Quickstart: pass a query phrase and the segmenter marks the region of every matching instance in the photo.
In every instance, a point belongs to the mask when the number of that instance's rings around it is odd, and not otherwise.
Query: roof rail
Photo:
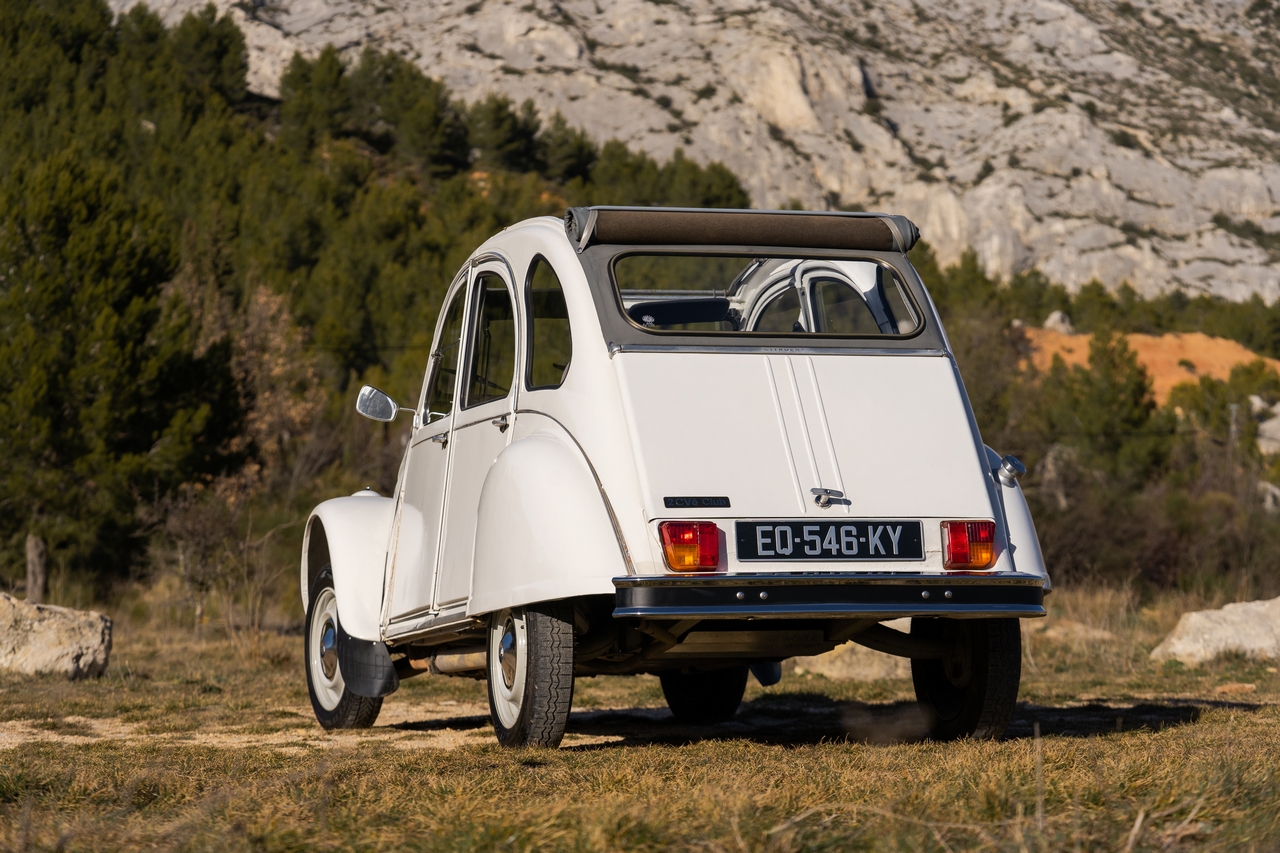
[[[782,211],[647,207],[594,206],[568,208],[564,218],[567,235],[579,253],[593,243],[644,245],[702,245],[773,246],[795,248],[823,248],[907,252],[919,239],[919,229],[905,216],[877,213],[846,212]]]

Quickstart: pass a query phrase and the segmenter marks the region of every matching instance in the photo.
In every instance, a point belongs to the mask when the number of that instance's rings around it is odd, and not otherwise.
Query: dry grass
[[[0,846],[15,850],[206,849],[255,850],[374,849],[630,850],[695,849],[735,851],[957,849],[1052,850],[1276,849],[1280,831],[1280,677],[1265,664],[1228,658],[1198,671],[1150,664],[1145,655],[1194,597],[1167,597],[1143,608],[1123,589],[1055,592],[1046,632],[1029,625],[1022,702],[1009,738],[1000,743],[874,743],[912,735],[916,723],[907,682],[835,683],[813,675],[790,675],[772,689],[753,685],[738,719],[719,727],[681,727],[670,721],[654,678],[580,680],[566,745],[557,751],[508,751],[493,744],[481,682],[427,677],[409,681],[386,703],[378,727],[369,732],[326,735],[315,725],[307,702],[297,637],[271,637],[251,656],[224,641],[123,626],[109,674],[95,683],[0,675]],[[1110,630],[1115,640],[1099,640],[1086,629]]]

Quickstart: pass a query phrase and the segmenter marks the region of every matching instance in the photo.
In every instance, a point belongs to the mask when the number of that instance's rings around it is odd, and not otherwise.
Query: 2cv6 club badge
[[[307,523],[301,567],[308,685],[316,717],[326,729],[370,726],[401,679],[424,673],[485,679],[497,740],[506,745],[557,745],[565,732],[577,676],[655,673],[677,719],[713,723],[736,713],[750,672],[764,684],[777,682],[786,657],[818,654],[850,641],[910,659],[916,693],[933,738],[998,737],[1011,719],[1020,680],[1020,618],[1041,616],[1049,581],[1020,484],[1021,462],[984,446],[937,311],[906,254],[919,236],[912,222],[894,215],[596,207],[520,222],[480,246],[447,289],[418,400],[403,404],[365,385],[357,410],[381,422],[406,414],[413,422],[394,495],[365,491],[319,504]],[[881,624],[910,616],[909,632]]]

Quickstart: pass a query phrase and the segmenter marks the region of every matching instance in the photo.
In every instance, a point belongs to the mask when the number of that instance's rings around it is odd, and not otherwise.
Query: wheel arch
[[[317,506],[308,520],[304,537],[300,582],[304,608],[308,606],[310,588],[327,564],[332,574],[340,621],[345,632],[353,637],[365,640],[381,640],[380,622],[386,554],[395,508],[394,499],[375,496],[334,498]]]
[[[586,457],[564,428],[549,419],[546,424],[509,445],[496,459],[483,484],[478,510],[469,614],[478,615],[505,608],[582,596],[614,593],[612,577],[627,574],[623,543],[605,493]]]

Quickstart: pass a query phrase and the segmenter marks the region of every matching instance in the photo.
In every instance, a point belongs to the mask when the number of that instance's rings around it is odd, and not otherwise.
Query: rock
[[[1106,642],[1118,640],[1117,635],[1107,630],[1086,625],[1082,623],[1067,619],[1059,619],[1048,625],[1040,625],[1035,630],[1038,635],[1046,639],[1061,643],[1082,644],[1093,642]]]
[[[757,207],[776,207],[794,198],[813,210],[852,205],[906,214],[915,220],[945,266],[971,247],[989,273],[1006,276],[1034,267],[1073,290],[1095,278],[1111,288],[1126,280],[1144,296],[1178,288],[1240,300],[1258,292],[1269,302],[1280,295],[1280,256],[1266,236],[1280,231],[1280,125],[1276,124],[1274,74],[1239,76],[1237,68],[1276,68],[1280,51],[1267,16],[1245,2],[1207,4],[1189,0],[1148,4],[1151,20],[1112,3],[990,3],[985,0],[917,0],[862,9],[810,0],[763,4],[566,0],[519,3],[392,0],[292,0],[268,3],[214,0],[246,33],[251,91],[276,98],[281,73],[296,50],[309,58],[331,43],[351,62],[368,46],[401,54],[470,102],[493,92],[534,101],[544,118],[558,111],[602,142],[613,137],[664,160],[680,147],[695,161],[724,161],[741,178]],[[148,0],[169,25],[208,0]],[[1196,44],[1212,45],[1220,64],[1193,62]],[[119,13],[139,0],[108,0]]]
[[[1269,417],[1258,424],[1256,438],[1257,447],[1264,456],[1280,452],[1280,416],[1277,417],[1276,406],[1269,411]]]
[[[1258,480],[1256,486],[1258,497],[1265,512],[1272,513],[1276,513],[1280,508],[1280,487],[1266,481]]]
[[[1069,316],[1063,310],[1053,310],[1043,324],[1043,328],[1049,330],[1058,332],[1062,334],[1075,334],[1075,329],[1070,320]]]
[[[44,604],[31,604],[0,592],[0,668],[28,674],[57,673],[73,679],[102,675],[106,668],[111,648],[112,621],[103,614]]]
[[[871,681],[883,679],[909,679],[911,675],[909,659],[879,652],[849,641],[829,652],[816,656],[795,658],[795,672],[799,674],[810,673],[819,674],[833,680],[850,681]],[[896,619],[883,624],[887,627],[906,632],[910,630],[910,619]]]
[[[1280,658],[1280,598],[1267,600],[1228,604],[1221,609],[1191,612],[1182,615],[1176,627],[1149,655],[1154,660],[1176,659],[1188,666],[1195,666],[1210,660],[1223,653],[1238,652],[1253,658]]]

